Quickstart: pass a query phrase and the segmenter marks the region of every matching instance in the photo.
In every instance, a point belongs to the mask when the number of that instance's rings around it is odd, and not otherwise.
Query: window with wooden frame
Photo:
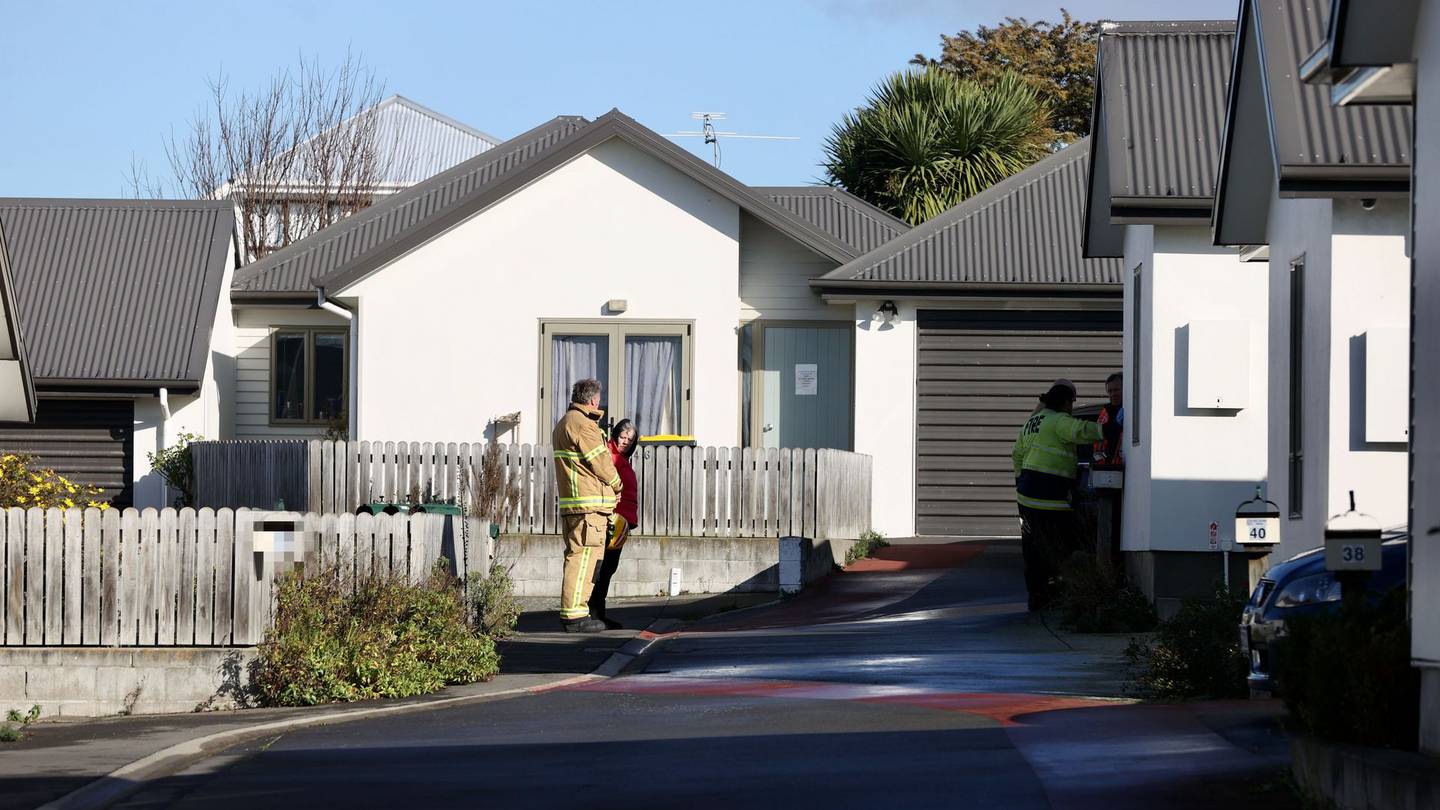
[[[693,326],[687,322],[643,321],[589,321],[547,320],[541,322],[540,441],[548,441],[549,429],[569,407],[571,386],[581,379],[594,378],[602,382],[602,406],[611,422],[626,418],[635,421],[641,436],[692,434],[690,399],[692,366],[691,341]]]
[[[348,405],[348,335],[346,331],[326,328],[284,327],[275,329],[271,336],[271,360],[269,421],[276,425],[326,425],[344,416]]]

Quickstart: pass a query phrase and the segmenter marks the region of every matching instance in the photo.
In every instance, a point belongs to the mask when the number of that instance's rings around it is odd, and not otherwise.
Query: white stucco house
[[[808,290],[807,282],[905,229],[905,225],[848,195],[828,189],[758,190],[746,187],[614,110],[597,120],[561,116],[240,270],[235,279],[237,437],[317,436],[342,413],[349,415],[345,432],[354,437],[472,440],[484,435],[517,442],[546,442],[573,380],[593,375],[605,382],[607,410],[637,419],[646,435],[693,435],[701,444],[851,447],[850,309],[829,306]],[[814,366],[797,396],[793,365]]]
[[[1269,493],[1282,509],[1282,538],[1275,560],[1320,545],[1328,518],[1347,511],[1352,490],[1360,510],[1377,518],[1388,532],[1403,532],[1408,525],[1408,327],[1410,319],[1410,262],[1408,256],[1411,109],[1407,106],[1334,107],[1327,88],[1302,82],[1298,67],[1325,39],[1326,9],[1317,3],[1245,1],[1240,9],[1213,218],[1215,244],[1269,249]]]
[[[1440,177],[1425,168],[1440,158],[1440,62],[1440,5],[1422,0],[1384,0],[1372,3],[1333,0],[1326,37],[1301,65],[1304,79],[1329,92],[1330,101],[1337,106],[1413,105],[1414,115],[1410,183],[1410,305],[1409,378],[1411,387],[1409,447],[1410,475],[1409,499],[1412,660],[1422,672],[1420,749],[1440,756],[1440,497],[1440,393],[1440,292],[1440,243],[1433,237],[1440,225]]]
[[[1126,22],[1104,24],[1098,46],[1097,87],[1084,255],[1121,258],[1124,267],[1126,456],[1121,531],[1127,574],[1166,614],[1183,599],[1203,595],[1223,576],[1223,549],[1233,544],[1235,508],[1268,483],[1268,275],[1264,259],[1246,262],[1232,249],[1214,246],[1209,229],[1235,28],[1234,21]],[[1243,591],[1248,579],[1244,557],[1231,556],[1231,585]],[[1216,524],[1216,547],[1211,548],[1211,523]]]
[[[1050,379],[1069,375],[1091,401],[1103,397],[1103,378],[1120,365],[1119,261],[1079,256],[1087,147],[1079,143],[915,230],[836,188],[748,188],[615,110],[592,121],[572,115],[555,119],[237,271],[232,291],[236,344],[234,436],[241,438],[314,437],[331,430],[359,439],[546,442],[573,379],[593,375],[605,382],[607,411],[639,420],[642,434],[692,436],[701,445],[854,449],[875,457],[874,525],[890,534],[1016,534],[1018,527],[1008,464],[1014,432]],[[1012,236],[1003,243],[987,237],[998,229]]]

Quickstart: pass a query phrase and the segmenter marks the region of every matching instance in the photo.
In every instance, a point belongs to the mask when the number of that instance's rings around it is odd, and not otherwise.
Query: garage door
[[[0,425],[0,451],[36,455],[38,466],[51,468],[72,481],[99,486],[105,490],[105,497],[119,507],[132,504],[133,452],[133,403],[129,400],[65,400],[41,399],[37,405],[36,423],[28,425]]]
[[[917,449],[917,531],[926,535],[1015,535],[1018,531],[1010,453],[1018,430],[1050,383],[1061,376],[1075,381],[1079,391],[1079,404],[1103,402],[1105,377],[1122,367],[1121,312],[1057,312],[1035,311],[989,312],[923,310],[919,313]]]

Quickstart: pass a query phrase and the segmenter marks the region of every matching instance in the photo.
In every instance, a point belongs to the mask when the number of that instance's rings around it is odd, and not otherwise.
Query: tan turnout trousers
[[[596,513],[578,514],[562,515],[565,545],[560,618],[564,620],[582,619],[589,616],[589,601],[593,587],[593,575],[603,559],[608,528],[607,516]]]

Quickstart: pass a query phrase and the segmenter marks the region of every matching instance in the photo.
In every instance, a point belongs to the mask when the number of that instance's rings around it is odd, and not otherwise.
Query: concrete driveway
[[[1137,703],[1123,697],[1123,638],[1062,635],[1025,610],[1018,549],[1013,540],[897,546],[831,579],[820,589],[776,607],[728,614],[692,626],[647,661],[641,671],[618,678],[516,699],[299,731],[229,752],[133,796],[124,806],[232,807],[326,805],[357,807],[450,806],[591,808],[783,806],[802,807],[1189,808],[1298,806],[1277,780],[1287,758],[1271,704],[1239,702],[1166,705]]]

